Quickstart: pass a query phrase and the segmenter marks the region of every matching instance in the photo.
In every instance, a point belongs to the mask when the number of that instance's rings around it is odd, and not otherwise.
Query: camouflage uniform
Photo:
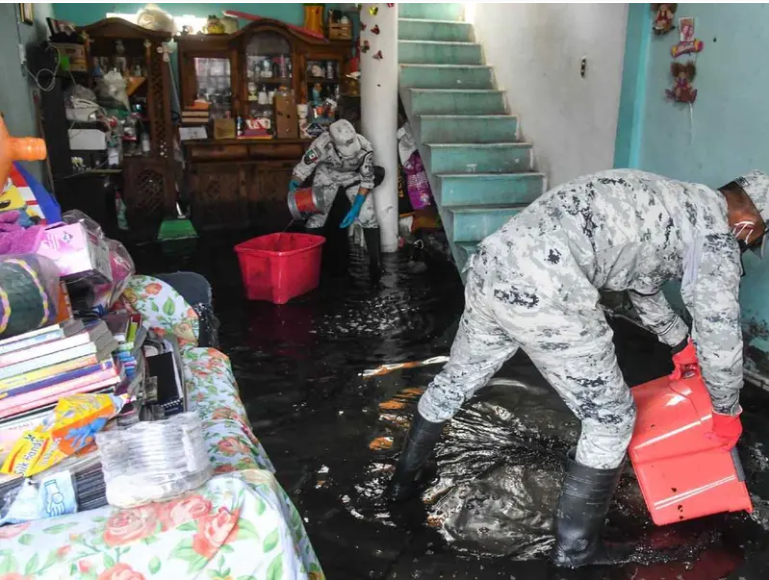
[[[349,200],[353,201],[360,188],[374,189],[373,149],[370,143],[361,135],[356,135],[361,147],[355,156],[347,158],[340,156],[329,133],[325,133],[315,139],[301,161],[294,169],[293,174],[297,181],[302,182],[315,172],[312,186],[318,198],[323,200],[325,211],[311,216],[307,222],[307,228],[320,228],[324,226],[328,214],[339,188],[343,187]],[[372,196],[368,195],[356,220],[364,228],[378,228]]]
[[[635,405],[617,364],[610,330],[599,304],[599,289],[618,291],[627,290],[644,323],[667,345],[677,345],[687,336],[687,327],[671,308],[660,290],[665,281],[681,280],[684,301],[693,318],[692,336],[716,412],[728,414],[736,413],[742,380],[742,349],[738,297],[741,266],[739,246],[728,225],[726,200],[721,193],[702,185],[674,181],[652,174],[631,170],[612,170],[580,178],[549,191],[481,243],[469,264],[465,309],[448,363],[421,398],[418,410],[427,421],[445,421],[454,415],[465,400],[484,385],[515,352],[522,347],[583,424],[576,460],[589,468],[610,469],[620,465],[633,432]]]

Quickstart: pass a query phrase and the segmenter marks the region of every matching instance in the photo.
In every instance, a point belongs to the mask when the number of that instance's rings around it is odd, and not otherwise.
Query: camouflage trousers
[[[315,173],[312,186],[316,195],[322,202],[325,209],[322,213],[314,214],[308,218],[306,226],[310,228],[320,228],[324,226],[331,208],[340,187],[344,188],[348,199],[352,203],[358,193],[360,186],[360,174],[356,172],[343,172],[320,164]],[[374,228],[378,227],[373,200],[373,196],[369,194],[363,204],[356,221],[364,228]]]
[[[543,296],[532,286],[497,279],[495,275],[472,268],[468,272],[465,307],[451,350],[449,362],[434,379],[419,401],[419,412],[427,420],[437,422],[449,420],[475,392],[485,386],[503,364],[521,347],[582,423],[581,435],[578,442],[576,460],[583,465],[599,469],[615,468],[622,462],[632,435],[635,421],[635,405],[617,363],[612,340],[613,333],[599,307],[587,312],[576,312]]]

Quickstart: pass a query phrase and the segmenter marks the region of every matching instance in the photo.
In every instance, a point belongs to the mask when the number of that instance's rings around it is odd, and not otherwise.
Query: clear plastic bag
[[[126,429],[99,433],[96,437],[107,489],[106,493],[108,502],[113,506],[127,508],[170,499],[201,486],[212,476],[213,472],[204,442],[201,421],[196,412],[178,414],[164,421],[141,422]]]

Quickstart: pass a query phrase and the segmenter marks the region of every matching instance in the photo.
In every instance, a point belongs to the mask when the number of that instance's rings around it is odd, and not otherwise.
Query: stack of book
[[[125,382],[125,375],[119,363],[114,360],[112,354],[119,346],[105,322],[101,320],[84,325],[82,321],[71,320],[0,341],[0,462],[3,461],[16,441],[25,431],[36,427],[53,408],[61,397],[85,392],[114,392],[120,384]]]

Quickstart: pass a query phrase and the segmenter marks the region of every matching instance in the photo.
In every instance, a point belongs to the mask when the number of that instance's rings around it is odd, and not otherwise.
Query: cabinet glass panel
[[[230,114],[232,103],[231,74],[230,61],[226,58],[205,58],[199,57],[194,59],[197,84],[197,98],[207,101],[210,105],[210,112],[211,118],[225,118]]]
[[[251,116],[263,109],[272,109],[275,94],[281,91],[287,92],[293,90],[293,62],[291,45],[287,39],[280,34],[268,32],[255,35],[246,47],[246,58],[247,94],[248,106]]]

